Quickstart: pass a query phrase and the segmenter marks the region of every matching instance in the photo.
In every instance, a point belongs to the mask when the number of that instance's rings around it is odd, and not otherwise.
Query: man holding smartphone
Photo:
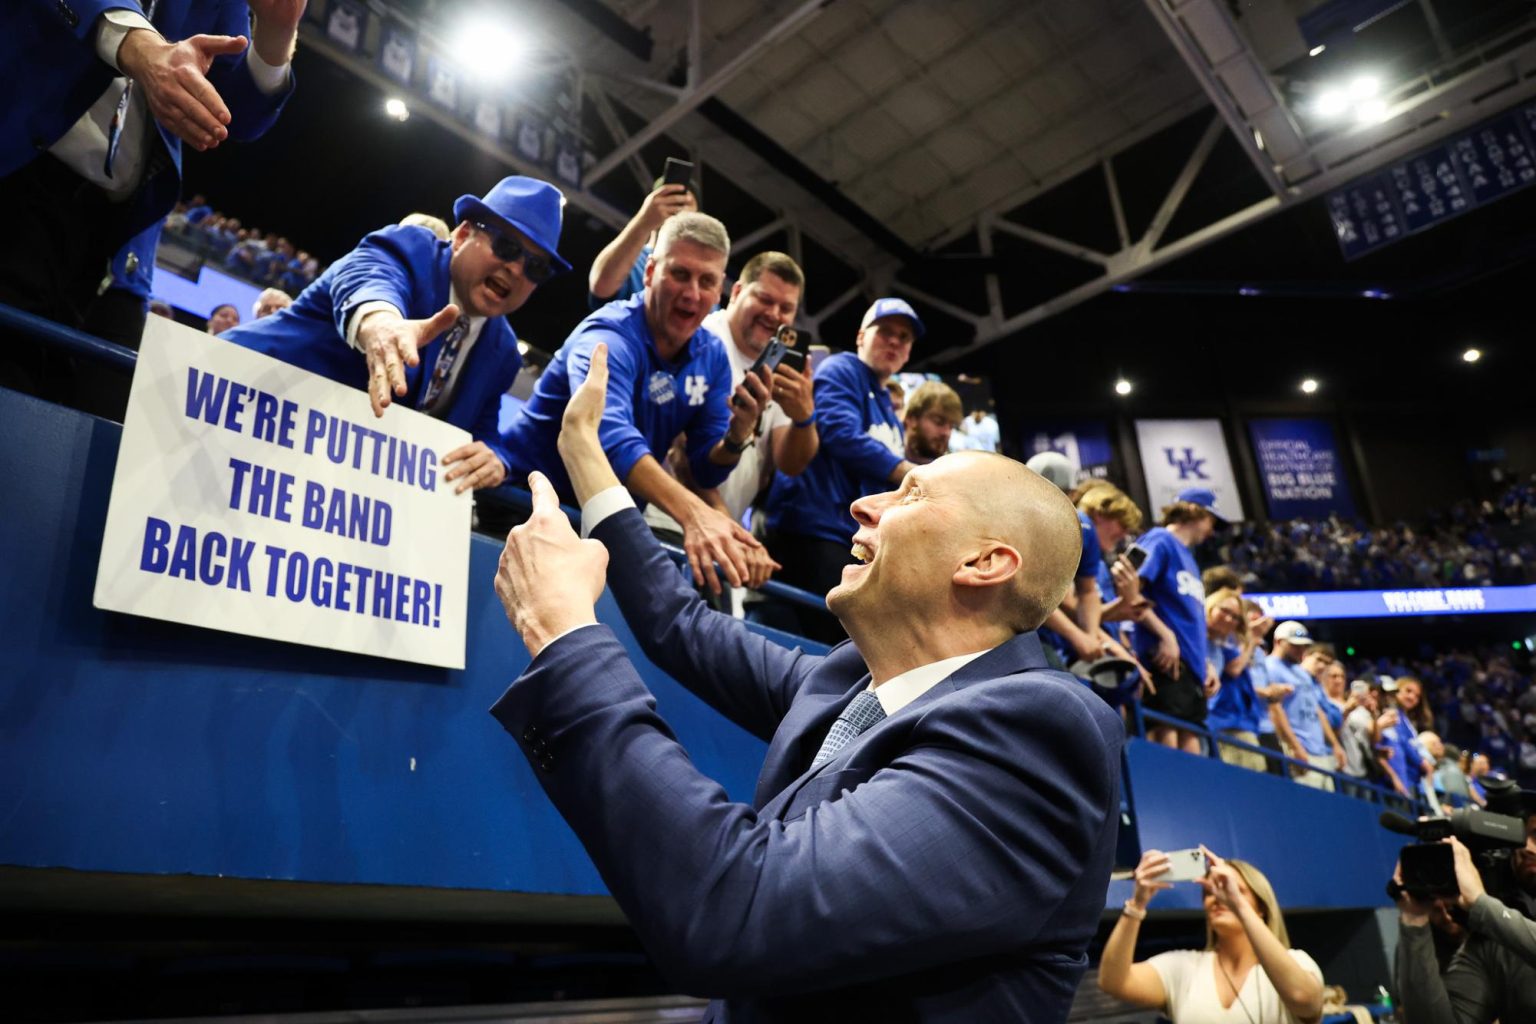
[[[689,162],[668,158],[664,174],[654,182],[652,191],[617,237],[602,250],[593,262],[589,275],[589,306],[594,310],[611,301],[624,301],[645,289],[644,271],[656,243],[657,234],[668,219],[681,212],[697,212],[700,208],[690,184],[694,166]]]
[[[765,381],[748,373],[763,357],[779,330],[793,324],[804,282],[804,272],[789,255],[772,251],[757,254],[748,261],[731,291],[727,308],[714,310],[703,322],[703,327],[721,339],[731,367],[732,389],[745,385],[762,404],[753,434],[726,480],[716,490],[723,510],[738,523],[776,470],[795,477],[813,460],[819,447],[810,370],[799,351],[792,348]],[[654,527],[682,532],[678,524],[655,504],[647,509],[646,520]],[[674,459],[673,466],[693,490],[702,494],[685,475],[686,469]]]

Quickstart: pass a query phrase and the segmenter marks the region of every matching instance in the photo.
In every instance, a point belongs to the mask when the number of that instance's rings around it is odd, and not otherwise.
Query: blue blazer
[[[347,322],[356,306],[369,301],[389,301],[410,320],[430,317],[449,303],[451,246],[424,227],[391,226],[366,236],[354,250],[331,265],[290,306],[273,315],[232,328],[220,337],[364,391],[369,384],[366,357],[345,342]],[[468,431],[498,454],[504,464],[510,462],[498,430],[499,400],[514,382],[522,363],[513,330],[503,316],[487,319],[461,371],[445,420]],[[396,400],[414,409],[441,349],[441,337],[421,349],[419,366],[406,369],[407,395]]]
[[[98,58],[93,42],[97,18],[107,10],[124,9],[143,13],[143,5],[133,0],[8,0],[0,17],[0,65],[13,85],[0,109],[0,178],[20,168],[57,143],[105,90],[118,73]],[[251,77],[244,54],[216,59],[207,77],[230,110],[229,140],[242,141],[258,138],[273,124],[294,86],[291,72],[286,89],[272,96],[262,94]],[[243,0],[159,0],[152,23],[170,41],[180,40],[196,34],[249,35],[249,7]],[[154,174],[125,205],[121,243],[134,238],[172,210],[181,189],[181,140],[154,122],[170,156],[173,173]],[[147,252],[148,266],[153,266],[153,249]]]
[[[721,999],[706,1018],[719,1021],[1065,1021],[1104,902],[1116,842],[1122,722],[1110,708],[1070,676],[1048,669],[1036,635],[1023,634],[975,660],[854,740],[817,771],[808,767],[834,720],[870,678],[857,649],[846,641],[821,658],[779,646],[706,607],[660,550],[637,511],[626,510],[603,521],[593,533],[612,552],[608,584],[648,658],[725,715],[770,743],[752,805],[732,803],[719,785],[699,772],[655,711],[655,703],[608,626],[583,627],[547,646],[492,710],[523,748],[548,796],[573,828],[660,969],[682,990]]]

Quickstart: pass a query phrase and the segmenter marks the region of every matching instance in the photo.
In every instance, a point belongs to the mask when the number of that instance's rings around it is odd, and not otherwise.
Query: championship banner
[[[403,86],[409,87],[413,80],[416,62],[416,41],[414,35],[400,23],[386,21],[382,27],[377,59],[382,70],[390,77]]]
[[[1250,421],[1249,428],[1271,518],[1325,517],[1333,512],[1347,518],[1355,515],[1352,497],[1343,474],[1331,425],[1323,419],[1256,419]]]
[[[1200,488],[1212,491],[1216,499],[1216,512],[1230,521],[1244,518],[1241,501],[1220,421],[1213,419],[1196,420],[1139,420],[1135,422],[1139,451],[1150,503],[1149,514],[1155,519],[1162,508],[1172,503],[1179,492],[1189,488]]]
[[[1025,460],[1040,453],[1053,451],[1065,456],[1077,472],[1077,479],[1114,479],[1120,476],[1115,471],[1114,449],[1107,421],[1055,421],[1036,423],[1026,427],[1022,435],[1021,451]]]
[[[442,480],[441,456],[471,440],[465,431],[396,404],[375,418],[365,393],[162,318],[150,317],[143,336],[111,492],[93,602],[98,608],[254,636],[450,668],[464,667],[471,499]]]
[[[357,0],[333,0],[328,9],[328,16],[326,22],[326,34],[328,38],[350,52],[355,53],[359,51],[366,32],[369,14],[367,8]]]

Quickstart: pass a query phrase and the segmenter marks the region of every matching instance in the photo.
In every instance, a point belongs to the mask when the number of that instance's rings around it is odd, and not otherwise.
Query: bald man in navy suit
[[[661,970],[682,990],[717,998],[705,1019],[719,1021],[1064,1021],[1087,961],[1085,951],[1101,913],[1115,846],[1123,724],[1106,705],[1072,677],[1048,669],[1035,629],[1071,585],[1082,538],[1072,506],[1057,488],[1013,460],[980,451],[951,454],[907,474],[899,490],[854,501],[856,558],[826,599],[852,638],[820,657],[779,646],[702,604],[661,551],[611,470],[597,440],[607,359],[594,355],[591,373],[566,411],[560,445],[590,539],[576,537],[543,477],[533,476],[534,515],[508,535],[496,590],[534,660],[492,710],[534,764],[540,784],[577,834]],[[619,642],[593,611],[606,581],[649,659],[770,746],[752,803],[735,803],[694,765],[670,732]]]

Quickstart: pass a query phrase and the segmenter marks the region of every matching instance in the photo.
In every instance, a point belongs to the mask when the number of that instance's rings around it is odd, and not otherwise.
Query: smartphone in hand
[[[1192,881],[1205,876],[1208,872],[1208,862],[1204,853],[1197,848],[1169,852],[1165,855],[1169,858],[1169,871],[1156,880],[1169,882]]]
[[[669,157],[665,161],[662,178],[664,185],[679,185],[688,186],[692,180],[695,166],[692,162]]]

